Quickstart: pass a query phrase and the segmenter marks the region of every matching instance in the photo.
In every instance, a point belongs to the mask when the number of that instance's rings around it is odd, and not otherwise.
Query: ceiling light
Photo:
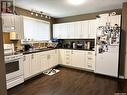
[[[32,8],[31,13],[32,16],[34,13]]]
[[[51,19],[50,15],[49,18],[50,19]]]
[[[36,16],[38,16],[38,12],[36,10]]]
[[[69,3],[75,5],[79,5],[84,3],[86,1],[84,0],[68,0]]]
[[[47,14],[46,16],[45,14],[45,18],[48,18]]]
[[[38,16],[38,13],[36,13],[36,16]]]
[[[43,12],[41,10],[40,15],[41,13],[41,17],[43,17]]]

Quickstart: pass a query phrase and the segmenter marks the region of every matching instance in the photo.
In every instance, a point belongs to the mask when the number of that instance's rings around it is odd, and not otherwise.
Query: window
[[[50,23],[45,21],[32,18],[26,17],[24,17],[24,35],[25,39],[28,39],[36,41],[50,40]]]

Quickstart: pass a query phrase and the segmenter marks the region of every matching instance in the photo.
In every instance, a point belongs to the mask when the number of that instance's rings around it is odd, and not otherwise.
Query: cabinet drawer
[[[89,69],[93,69],[93,68],[92,64],[87,64],[87,68]]]
[[[70,62],[66,62],[66,64],[70,64]]]
[[[93,57],[87,56],[86,58],[87,62],[95,62],[95,57]]]
[[[66,57],[66,60],[70,60],[70,58],[68,57]]]
[[[85,53],[89,56],[95,56],[95,51],[88,51]]]
[[[70,54],[71,52],[71,50],[67,50],[64,52]]]
[[[65,56],[70,57],[70,54],[65,54]]]

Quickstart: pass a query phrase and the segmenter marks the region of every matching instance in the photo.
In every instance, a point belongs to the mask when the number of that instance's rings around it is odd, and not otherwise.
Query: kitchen
[[[2,30],[3,38],[4,56],[6,76],[6,88],[9,95],[29,95],[52,94],[56,95],[60,94],[64,95],[66,94],[85,95],[83,94],[92,95],[105,95],[106,91],[108,93],[106,95],[123,94],[127,93],[125,88],[127,87],[126,82],[127,77],[126,56],[126,20],[126,10],[127,5],[126,0],[121,1],[118,8],[117,7],[113,7],[105,9],[95,10],[87,12],[78,11],[85,7],[82,5],[88,2],[82,2],[79,6],[80,0],[78,2],[71,0],[65,3],[64,1],[61,2],[57,0],[55,1],[45,1],[41,0],[37,2],[23,1],[12,0],[8,1],[4,0],[1,3]],[[38,7],[36,10],[35,6],[43,6],[43,2],[45,6],[49,6],[49,9],[55,6],[55,4],[61,4],[61,10],[67,11],[63,4],[69,3],[70,5],[65,6],[71,9],[64,14],[62,13],[58,15],[57,12],[58,10],[54,12],[54,16],[51,11],[44,12]],[[5,7],[8,7],[8,4],[13,4],[12,12],[8,9],[5,10]],[[76,8],[74,9],[77,10],[77,14],[72,12],[72,8]],[[123,88],[118,87],[123,84],[125,84]],[[111,2],[115,5],[112,1],[109,0],[107,6]],[[27,4],[32,5],[27,7]],[[100,1],[97,1],[95,5]],[[70,88],[70,91],[66,90]],[[52,3],[53,5],[49,5]],[[26,89],[30,89],[29,91]],[[106,88],[109,87],[110,89]],[[100,87],[97,86],[100,85]]]

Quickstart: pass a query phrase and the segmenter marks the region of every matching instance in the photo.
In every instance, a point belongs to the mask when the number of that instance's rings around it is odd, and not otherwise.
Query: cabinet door
[[[89,38],[94,39],[96,38],[97,25],[97,21],[95,20],[89,20]]]
[[[71,55],[72,59],[71,57],[72,61],[71,59],[72,65],[72,66],[81,68],[85,68],[85,62],[84,51],[73,50],[71,51]]]
[[[95,70],[95,51],[87,51],[86,54],[86,69],[93,70]]]
[[[47,54],[48,56],[47,52],[43,52],[40,54],[41,64],[41,71],[44,71],[48,69],[49,67],[48,59],[47,58]]]
[[[21,16],[16,16],[16,21],[15,19],[16,25],[15,24],[16,30],[16,32],[18,36],[18,39],[24,39],[24,29],[23,25],[24,27],[23,22],[23,17]]]
[[[88,30],[89,26],[88,21],[82,21],[81,24],[81,29],[80,38],[88,38],[89,28]]]
[[[72,23],[68,23],[68,27],[67,38],[70,39],[74,39],[75,37],[75,23],[73,21]]]
[[[58,60],[59,53],[57,48],[55,51],[54,49],[55,53],[55,56],[54,54],[55,58],[55,65],[54,63],[55,66],[59,64],[58,62],[59,58]]]
[[[26,79],[30,77],[31,75],[31,54],[27,55],[24,55],[23,66],[24,64],[24,78]]]
[[[65,64],[65,50],[63,49],[59,49],[59,55],[58,60],[59,58],[58,63],[61,64]]]
[[[15,16],[15,32],[10,32],[10,38],[11,40],[24,39],[24,30],[23,27],[24,29],[23,24],[23,17],[21,16]]]
[[[65,50],[65,64],[63,65],[67,65],[71,66],[72,65],[71,62],[71,50]]]
[[[2,15],[2,19],[3,27],[3,32],[15,32],[15,15],[9,15],[5,14],[7,15]]]
[[[75,24],[74,29],[74,37],[75,39],[79,39],[83,37],[82,33],[81,28],[82,27],[81,22],[74,22],[74,26]]]
[[[32,54],[31,57],[31,74],[34,75],[35,75],[41,71],[40,59],[41,61],[39,53],[34,53],[36,54]]]
[[[56,66],[57,62],[57,59],[56,52],[57,54],[56,50],[52,50],[50,51],[49,52],[49,68]]]

